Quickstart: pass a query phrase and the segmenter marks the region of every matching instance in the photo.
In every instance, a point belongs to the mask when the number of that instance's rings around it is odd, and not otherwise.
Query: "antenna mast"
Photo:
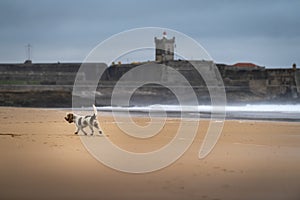
[[[27,54],[28,57],[27,60],[31,60],[31,46],[32,48],[31,44],[27,44],[26,46]]]
[[[26,59],[24,63],[27,64],[32,64],[31,57],[31,47],[33,47],[29,44],[28,44],[24,47],[26,47],[27,61]]]

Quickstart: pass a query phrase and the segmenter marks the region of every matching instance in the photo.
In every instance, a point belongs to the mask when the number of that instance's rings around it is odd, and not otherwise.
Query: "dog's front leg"
[[[80,129],[78,126],[77,129],[75,133],[73,133],[77,135]]]
[[[94,125],[94,127],[98,130],[99,134],[102,134],[102,130],[101,132],[98,122],[95,122]]]

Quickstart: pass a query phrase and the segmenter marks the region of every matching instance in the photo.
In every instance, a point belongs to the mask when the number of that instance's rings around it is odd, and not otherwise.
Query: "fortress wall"
[[[295,79],[296,75],[296,71],[292,69],[271,69],[267,70],[267,87],[268,95],[273,98],[276,97],[290,97],[295,98],[299,95],[297,95],[297,90],[294,89],[296,85],[296,81]]]
[[[31,73],[33,72],[27,73],[23,73],[17,72],[19,73],[0,73],[1,75],[0,82],[8,84],[18,83],[22,82],[25,84],[39,84],[46,85],[44,84],[51,85],[73,85],[73,83],[75,79],[75,73],[63,73],[65,72],[59,73],[55,73],[51,72],[47,73],[43,72],[44,73]]]
[[[0,106],[19,106],[42,107],[70,107],[72,99],[72,87],[75,76],[80,64],[78,63],[68,63],[62,64],[54,63],[47,64],[0,64]]]
[[[204,81],[198,73],[194,73],[196,72],[188,62],[183,61],[183,62],[174,61],[170,61],[165,64],[179,71],[179,73],[183,75],[186,79],[192,83],[200,85],[204,85]],[[108,78],[103,80],[111,81],[115,81],[119,80],[121,76],[138,65],[134,64],[131,64],[133,65],[129,65],[119,66],[118,65],[108,68],[106,71],[106,76]],[[155,73],[160,73],[161,75],[161,81],[172,82],[176,81],[175,73],[173,71],[169,70],[168,71],[166,67],[162,67],[160,71]],[[161,63],[156,63],[156,64],[160,65],[164,65]],[[149,65],[151,68],[151,63],[148,63]],[[149,74],[145,74],[145,76],[149,76]]]
[[[266,95],[267,93],[267,84],[265,79],[261,79],[259,80],[249,80],[249,87],[251,92],[257,95]]]
[[[30,85],[34,84],[39,85],[39,84],[46,85],[72,85],[75,79],[76,73],[79,68],[80,64],[31,64],[33,65],[25,64],[0,64],[0,83],[3,84],[30,84]]]
[[[73,85],[80,63],[69,63],[61,64],[56,63],[52,64],[0,64],[0,105],[12,105],[35,106],[39,105],[56,106],[70,106]],[[225,85],[226,93],[229,102],[259,102],[263,101],[268,102],[280,100],[298,102],[300,94],[300,71],[291,69],[278,69],[250,68],[242,69],[225,65],[218,65],[218,67]],[[211,77],[211,62],[201,61],[191,61],[201,67],[201,76],[188,61],[167,61],[165,64],[175,69],[187,79],[194,88],[200,102],[209,102],[210,100],[206,84],[203,77],[213,79],[217,77]],[[106,69],[99,83],[98,91],[100,95],[96,102],[100,105],[107,105],[110,101],[111,93],[116,82],[123,75],[127,72],[140,64],[148,64],[146,63],[136,63],[132,64],[115,65]],[[148,85],[138,90],[133,98],[138,102],[143,99],[169,103],[176,102],[176,99],[172,99],[170,92],[165,88],[154,85]],[[170,83],[178,83],[174,72],[165,67],[160,70],[162,71],[152,72],[161,75],[161,80]],[[87,74],[82,74],[82,79],[87,86],[89,83]],[[43,104],[38,103],[41,94],[43,97]],[[149,78],[147,72],[144,76]],[[49,94],[49,100],[46,99]]]
[[[298,72],[295,72],[295,79],[297,92],[300,94],[300,71],[296,71]]]

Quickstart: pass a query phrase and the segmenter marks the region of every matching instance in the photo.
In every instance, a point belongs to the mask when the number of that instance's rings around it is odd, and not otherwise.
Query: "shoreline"
[[[224,121],[230,120],[237,121],[248,121],[246,120],[253,121],[276,122],[296,122],[294,123],[300,122],[300,112],[295,112],[291,113],[287,112],[285,113],[281,111],[277,112],[262,112],[264,111],[256,112],[232,111],[227,113],[226,111]],[[211,120],[211,112],[204,112],[200,111],[199,113],[194,112],[190,113],[184,113],[182,117],[180,112],[172,111],[167,111],[167,118],[170,119],[182,119],[180,118],[195,120],[195,119],[204,120]],[[102,107],[97,107],[98,111],[108,116],[117,115],[122,116],[126,116],[126,112],[129,110],[120,111],[116,111],[105,109]],[[72,111],[72,108],[46,108],[32,107],[28,108],[3,106],[0,108],[9,108],[32,109],[47,110],[66,111]],[[134,117],[143,117],[148,118],[150,112],[146,110],[144,111],[129,111],[130,115]],[[92,108],[86,108],[82,109],[74,109],[79,112],[85,111],[89,112],[92,111]],[[157,118],[163,117],[163,115],[158,112],[155,112],[155,115],[150,116]]]

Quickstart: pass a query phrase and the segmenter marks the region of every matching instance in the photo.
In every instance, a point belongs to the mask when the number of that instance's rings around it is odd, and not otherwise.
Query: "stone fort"
[[[51,107],[70,107],[72,99],[72,91],[75,78],[81,63],[33,63],[29,61],[19,64],[0,64],[0,106],[28,106]],[[274,69],[262,67],[251,63],[237,63],[232,65],[224,64],[216,64],[224,83],[228,103],[237,103],[241,104],[252,103],[270,103],[274,102],[293,103],[300,103],[300,72],[295,63],[289,68],[278,68]],[[112,91],[114,86],[121,76],[130,70],[142,64],[149,63],[162,64],[176,70],[188,80],[193,87],[198,98],[200,104],[205,104],[210,103],[210,100],[207,88],[203,79],[195,70],[189,61],[183,60],[174,60],[174,53],[175,37],[168,39],[165,32],[161,38],[154,38],[156,48],[155,53],[155,61],[151,61],[140,63],[113,64],[107,67],[98,85],[98,89],[102,96],[96,99],[96,105],[109,105]],[[137,91],[132,104],[138,104],[144,99],[151,100],[155,103],[168,104],[176,102],[169,90],[158,85],[146,85]],[[169,72],[162,69],[156,73],[161,75],[161,79],[171,81],[172,77]],[[199,65],[208,66],[215,63],[206,63],[209,61],[196,61]],[[81,75],[86,78],[88,83],[85,73]],[[97,65],[97,63],[89,63],[92,65]]]

